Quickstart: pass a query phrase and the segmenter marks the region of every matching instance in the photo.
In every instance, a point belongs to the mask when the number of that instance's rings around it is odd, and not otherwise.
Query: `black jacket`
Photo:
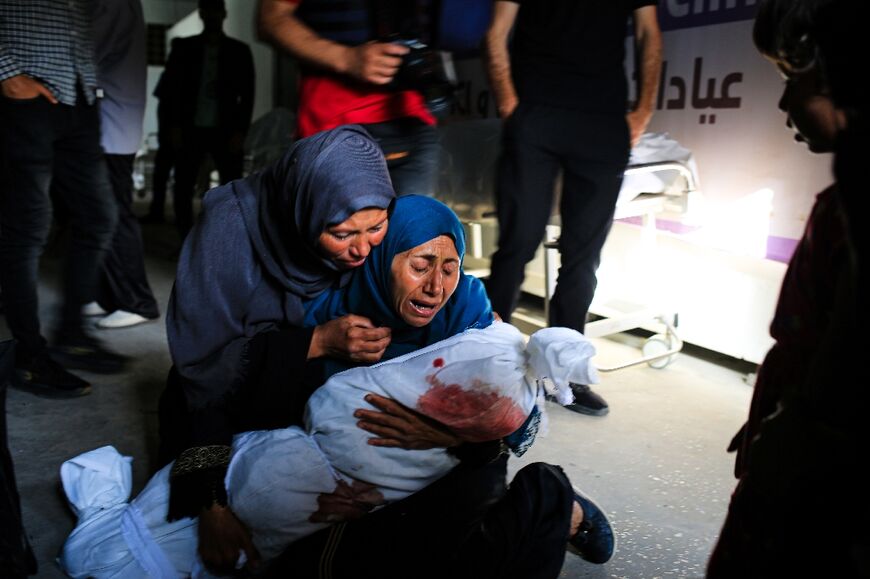
[[[218,86],[218,127],[228,133],[246,133],[251,123],[254,93],[254,68],[252,54],[247,44],[223,35],[219,45],[217,78]],[[203,35],[174,39],[165,71],[155,94],[160,100],[161,108],[165,108],[169,126],[184,128],[192,127],[196,110],[198,94],[203,66],[205,42]]]

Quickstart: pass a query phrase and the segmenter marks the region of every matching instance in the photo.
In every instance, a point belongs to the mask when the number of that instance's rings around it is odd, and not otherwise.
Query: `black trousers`
[[[561,231],[559,246],[561,261],[555,293],[550,303],[550,325],[570,327],[582,332],[597,282],[595,274],[600,261],[600,254],[610,228],[630,149],[628,128],[623,116],[618,114],[592,114],[522,102],[504,124],[503,149],[499,162],[496,189],[496,200],[499,229],[498,251],[492,256],[491,273],[486,285],[494,309],[507,322],[517,304],[526,264],[533,259],[537,247],[542,241],[552,210],[555,181],[561,170],[563,177],[560,207]]]
[[[170,174],[175,163],[175,152],[172,148],[169,138],[160,133],[159,140],[160,145],[155,155],[152,179],[152,200],[149,207],[149,215],[154,217],[163,218],[164,216],[167,186]]]
[[[18,356],[34,356],[45,347],[38,317],[37,282],[38,262],[47,240],[52,220],[52,205],[49,194],[50,187],[68,211],[71,229],[62,308],[61,331],[75,331],[81,327],[81,306],[95,298],[97,281],[105,253],[111,242],[118,213],[110,188],[103,151],[100,144],[99,106],[86,104],[81,97],[78,105],[51,104],[43,97],[21,101],[0,97],[0,278],[8,325],[19,346]]]
[[[559,467],[541,463],[530,464],[518,472],[509,488],[505,489],[506,454],[499,459],[483,465],[462,464],[438,481],[414,495],[355,521],[324,529],[291,545],[269,571],[269,576],[326,579],[370,577],[401,579],[412,577],[423,579],[552,579],[558,576],[564,561],[574,493],[567,478]]]
[[[159,148],[155,154],[151,184],[153,197],[149,209],[149,216],[162,219],[164,215],[167,186],[170,174],[176,162],[176,152],[174,148],[167,111],[168,105],[159,100],[157,109],[158,141]]]
[[[220,183],[224,184],[242,176],[243,168],[243,153],[241,149],[235,150],[231,147],[231,135],[224,130],[191,128],[184,131],[182,147],[176,155],[174,194],[173,201],[177,227],[183,239],[193,226],[194,219],[192,203],[199,171],[207,155],[211,156],[219,173]]]
[[[110,250],[106,256],[98,288],[97,301],[107,311],[122,310],[138,314],[151,319],[159,316],[158,306],[147,279],[144,260],[144,252],[139,224],[133,210],[133,198],[132,173],[135,154],[127,155],[106,155],[106,162],[118,213],[118,221]]]

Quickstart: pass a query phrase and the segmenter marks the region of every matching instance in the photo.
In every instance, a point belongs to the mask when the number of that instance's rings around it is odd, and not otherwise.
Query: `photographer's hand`
[[[402,56],[408,53],[410,49],[405,46],[397,44],[376,42],[372,42],[353,47],[347,47],[345,62],[343,69],[344,73],[360,81],[380,85],[389,83],[394,77],[402,63]]]
[[[400,44],[372,42],[357,46],[348,46],[323,37],[295,16],[298,2],[289,2],[285,0],[260,0],[258,19],[258,32],[261,38],[268,41],[304,62],[310,65],[347,76],[363,82],[382,86],[392,80],[402,63],[402,56],[408,53],[410,49]]]

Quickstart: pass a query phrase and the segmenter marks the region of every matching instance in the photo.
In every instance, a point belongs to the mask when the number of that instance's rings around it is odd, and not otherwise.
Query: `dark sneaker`
[[[123,370],[127,362],[127,357],[106,350],[98,340],[82,332],[60,336],[54,346],[50,348],[52,357],[65,367],[70,368],[105,374],[117,373]]]
[[[583,511],[583,520],[577,533],[569,538],[567,550],[592,563],[602,564],[611,559],[616,547],[616,539],[609,521],[601,509],[574,486],[574,498]]]
[[[588,385],[572,384],[570,385],[574,396],[574,402],[564,407],[578,413],[595,416],[605,416],[609,411],[609,407],[606,401],[599,395],[592,391]]]
[[[32,393],[39,396],[53,398],[69,398],[82,396],[91,393],[91,385],[86,381],[68,372],[59,364],[50,358],[47,353],[30,360],[17,363],[10,383],[14,388]]]

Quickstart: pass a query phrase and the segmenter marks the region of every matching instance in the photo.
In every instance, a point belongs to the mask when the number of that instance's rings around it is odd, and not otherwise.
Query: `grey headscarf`
[[[331,261],[318,255],[315,242],[327,226],[343,222],[354,213],[365,208],[389,208],[395,196],[381,149],[360,126],[347,126],[317,134],[297,142],[279,162],[260,173],[214,189],[206,195],[203,214],[185,241],[167,314],[167,332],[171,356],[179,373],[193,383],[186,393],[190,407],[200,407],[223,395],[245,376],[244,355],[248,341],[256,335],[286,325],[301,325],[304,314],[302,300],[312,297],[341,280],[342,275]]]

